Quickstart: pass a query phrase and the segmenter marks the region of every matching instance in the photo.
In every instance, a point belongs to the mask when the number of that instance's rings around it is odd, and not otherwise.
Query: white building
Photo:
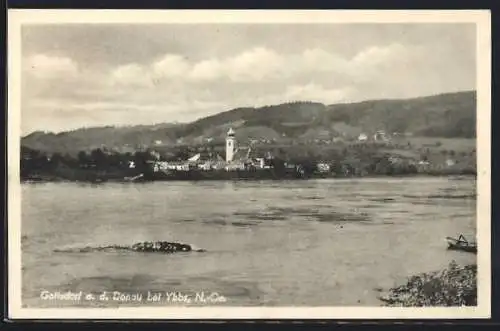
[[[227,133],[226,142],[226,162],[230,164],[233,160],[235,151],[235,142],[236,144],[235,137],[235,133],[231,127]]]
[[[368,137],[365,133],[361,133],[358,137],[358,141],[365,141],[369,138]]]
[[[385,132],[386,131],[380,130],[373,135],[373,139],[376,141],[386,141],[388,140]]]
[[[322,162],[317,164],[317,169],[318,171],[323,173],[325,172],[329,172],[331,167],[329,167],[331,166],[327,163]]]

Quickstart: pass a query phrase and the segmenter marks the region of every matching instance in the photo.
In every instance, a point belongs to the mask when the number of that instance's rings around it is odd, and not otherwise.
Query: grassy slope
[[[159,140],[166,144],[170,144],[181,138],[188,142],[201,141],[209,136],[221,140],[230,126],[237,129],[238,138],[244,140],[251,138],[276,139],[321,139],[341,135],[353,137],[362,132],[370,133],[380,129],[390,132],[411,132],[420,138],[412,138],[412,143],[421,139],[432,139],[436,137],[460,148],[464,141],[455,138],[475,138],[476,92],[461,92],[404,100],[379,100],[348,104],[326,105],[310,102],[297,102],[259,108],[240,108],[224,112],[186,124],[172,124],[142,125],[127,127],[108,127],[81,129],[57,134],[36,132],[22,138],[22,145],[47,152],[71,153],[79,150],[96,148],[104,145],[111,147],[129,145],[133,147],[140,145],[151,145],[154,141]]]

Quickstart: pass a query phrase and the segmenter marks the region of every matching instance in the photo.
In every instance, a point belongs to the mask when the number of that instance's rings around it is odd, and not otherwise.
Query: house
[[[323,173],[330,172],[330,166],[329,164],[324,162],[321,162],[317,164],[317,168],[318,172],[319,172]]]
[[[388,140],[385,132],[386,131],[380,130],[373,135],[373,139],[376,141],[386,141]]]
[[[203,151],[194,155],[187,160],[188,164],[199,169],[204,170],[223,169],[226,163],[222,157],[217,153]]]
[[[446,165],[449,167],[454,166],[456,164],[455,160],[451,159],[447,159],[449,160],[446,160]]]
[[[361,133],[358,137],[358,141],[367,141],[368,137],[365,133]]]
[[[154,158],[156,160],[160,160],[161,156],[159,152],[153,150],[149,152],[150,156]]]
[[[235,162],[226,165],[225,168],[226,171],[245,170],[247,168],[245,164],[242,162]]]
[[[188,163],[184,162],[157,162],[158,165],[159,163],[159,170],[171,170],[184,171],[188,171],[190,170],[190,166]]]

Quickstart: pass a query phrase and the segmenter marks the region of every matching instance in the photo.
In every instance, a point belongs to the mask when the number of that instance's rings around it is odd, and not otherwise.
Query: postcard
[[[348,11],[222,10],[218,11],[120,10],[8,10],[8,269],[9,319],[330,319],[489,318],[491,309],[490,194],[491,36],[489,11]]]

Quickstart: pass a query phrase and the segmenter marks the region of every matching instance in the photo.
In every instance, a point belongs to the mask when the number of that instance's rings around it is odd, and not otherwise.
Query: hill
[[[427,137],[460,138],[476,138],[476,91],[469,91],[401,100],[375,100],[356,103],[326,105],[314,102],[295,102],[257,108],[239,108],[223,112],[185,124],[169,124],[143,125],[124,127],[101,127],[80,129],[56,134],[52,133],[36,132],[22,138],[21,145],[46,152],[74,153],[80,150],[88,150],[99,147],[117,148],[122,152],[127,149],[133,150],[140,146],[161,145],[170,145],[181,141],[185,143],[197,143],[208,140],[221,141],[230,126],[236,129],[238,139],[285,139],[298,140],[323,139],[338,136],[354,138],[361,132],[372,133],[378,130],[389,132],[410,133],[414,136]]]

